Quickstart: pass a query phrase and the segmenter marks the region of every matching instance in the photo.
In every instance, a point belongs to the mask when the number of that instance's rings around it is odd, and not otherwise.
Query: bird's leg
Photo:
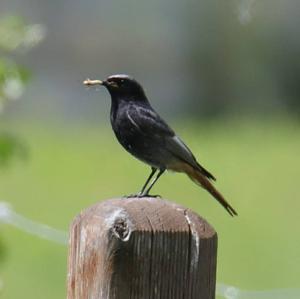
[[[150,174],[142,188],[140,192],[136,194],[132,194],[125,197],[131,198],[132,197],[139,197],[143,196],[145,190],[149,182],[152,178],[157,170],[157,168],[151,167],[152,170]]]
[[[151,189],[162,174],[164,173],[165,169],[160,169],[158,174],[154,180],[153,180],[148,188],[142,195],[142,196],[151,197],[161,197],[158,195],[149,195],[149,193]]]
[[[151,168],[152,170],[148,178],[142,188],[140,192],[139,191],[139,195],[143,195],[146,188],[149,182],[152,178],[156,172],[157,170],[156,168],[152,167]]]

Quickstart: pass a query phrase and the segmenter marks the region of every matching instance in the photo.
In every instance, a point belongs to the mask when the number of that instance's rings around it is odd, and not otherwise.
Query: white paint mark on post
[[[196,249],[195,251],[192,251],[193,253],[191,260],[191,263],[193,267],[197,267],[197,265],[199,257],[199,246],[200,242],[198,234],[196,230],[195,231],[195,226],[192,220],[190,219],[188,214],[187,211],[184,211],[184,215],[187,221],[190,228],[190,230],[192,234],[192,239],[195,245]]]

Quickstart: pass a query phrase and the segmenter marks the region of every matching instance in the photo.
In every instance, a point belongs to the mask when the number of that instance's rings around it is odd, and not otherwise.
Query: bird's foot
[[[142,197],[144,196],[139,192],[139,193],[127,195],[122,196],[125,198],[134,198],[139,197],[137,198]]]
[[[156,195],[146,194],[141,193],[137,193],[137,194],[124,195],[123,198],[144,198],[142,197],[151,198],[161,198],[161,196],[157,194]]]
[[[160,198],[162,197],[158,194],[153,195],[151,194],[143,194],[138,197],[154,198]]]

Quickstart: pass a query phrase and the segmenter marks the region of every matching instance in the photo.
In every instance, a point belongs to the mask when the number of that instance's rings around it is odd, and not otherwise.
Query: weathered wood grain
[[[68,275],[68,299],[157,299],[211,299],[215,298],[217,235],[213,228],[202,218],[190,210],[168,201],[155,198],[130,198],[126,199],[114,199],[99,203],[82,212],[74,221],[71,227],[70,235]]]

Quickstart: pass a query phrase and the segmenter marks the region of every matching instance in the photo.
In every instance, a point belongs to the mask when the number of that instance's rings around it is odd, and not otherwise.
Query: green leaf
[[[14,136],[10,134],[6,133],[0,133],[0,167],[6,166],[14,158],[26,159],[28,157],[28,153],[27,148],[21,140]]]
[[[26,84],[30,78],[30,74],[27,69],[23,68],[23,67],[16,64],[12,61],[4,58],[0,59],[0,105],[4,105],[7,100],[15,100],[19,99],[22,95]]]
[[[45,29],[43,25],[37,24],[27,25],[23,19],[19,17],[15,16],[6,16],[0,19],[0,49],[10,52],[18,48],[29,49],[35,46],[43,40],[45,36]]]

